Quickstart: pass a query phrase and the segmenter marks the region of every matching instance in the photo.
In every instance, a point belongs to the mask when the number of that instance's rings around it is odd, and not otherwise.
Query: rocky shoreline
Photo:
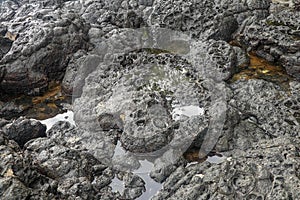
[[[299,199],[300,175],[299,135],[300,127],[300,2],[296,0],[251,0],[209,1],[115,0],[41,0],[4,0],[0,5],[0,199],[150,199],[261,199]],[[49,130],[40,121],[51,117],[71,109],[76,125],[63,121],[55,123]],[[210,162],[210,157],[220,157],[220,162]],[[117,183],[123,185],[122,190],[112,187]]]

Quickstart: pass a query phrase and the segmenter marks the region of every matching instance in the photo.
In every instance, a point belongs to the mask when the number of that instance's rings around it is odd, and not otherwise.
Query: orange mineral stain
[[[263,79],[268,81],[273,82],[285,88],[288,88],[289,82],[289,81],[293,79],[287,74],[284,68],[280,66],[273,63],[271,63],[264,59],[257,56],[256,56],[254,52],[252,52],[248,54],[248,55],[250,62],[248,66],[244,67],[239,67],[239,72],[233,75],[229,82],[234,82],[240,80],[259,79]]]
[[[24,111],[23,110],[22,115],[27,117],[30,118],[34,118],[40,120],[46,119],[54,116],[62,112],[63,112],[62,108],[60,104],[63,103],[70,103],[70,97],[66,96],[63,94],[61,84],[58,82],[51,82],[50,84],[49,82],[48,90],[42,95],[33,97],[24,95],[16,96],[11,97],[3,99],[0,101],[7,102],[12,102],[16,105],[22,107]]]

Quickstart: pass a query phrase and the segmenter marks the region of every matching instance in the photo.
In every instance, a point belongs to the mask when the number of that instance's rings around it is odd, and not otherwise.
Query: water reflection
[[[40,120],[41,123],[46,125],[47,129],[46,131],[50,130],[51,128],[56,122],[61,121],[67,121],[71,123],[73,125],[75,125],[74,116],[74,115],[73,111],[68,110],[67,112],[60,114],[58,114],[55,116],[54,117],[43,120]]]
[[[209,157],[205,160],[211,163],[218,164],[223,162],[228,159],[227,158],[227,157],[223,155],[215,155],[211,156],[207,156]]]
[[[162,184],[158,183],[155,181],[150,177],[150,173],[154,168],[154,164],[148,160],[144,159],[145,160],[138,160],[139,164],[138,168],[132,171],[132,173],[140,177],[144,180],[145,184],[146,191],[138,198],[136,199],[141,200],[147,200],[152,198],[161,188],[162,190]],[[110,185],[113,191],[118,192],[122,194],[124,190],[124,183],[117,178],[113,178],[112,183]],[[122,147],[120,142],[118,142],[116,146],[115,151],[113,158],[113,160],[115,160],[120,156],[125,156],[129,154]]]
[[[177,107],[174,108],[172,113],[172,117],[175,121],[180,120],[180,116],[183,115],[189,117],[200,115],[203,115],[204,113],[204,109],[198,106],[190,105],[189,106],[185,106]]]

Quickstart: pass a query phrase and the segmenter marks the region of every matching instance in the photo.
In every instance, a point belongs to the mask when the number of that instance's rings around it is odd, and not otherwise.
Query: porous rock
[[[72,54],[76,52],[80,48],[84,49],[87,45],[87,34],[88,28],[83,19],[75,13],[69,10],[65,10],[61,8],[63,1],[59,2],[55,1],[32,1],[20,3],[9,1],[6,4],[13,3],[13,6],[6,6],[5,9],[1,9],[1,25],[5,26],[11,34],[18,35],[13,42],[11,47],[8,52],[4,55],[0,63],[1,67],[6,67],[7,72],[4,77],[1,86],[2,92],[13,94],[40,94],[46,90],[50,80],[62,80],[67,66],[68,61]],[[10,12],[7,10],[11,10],[11,18],[4,18],[4,16]]]
[[[46,126],[40,123],[39,121],[35,120],[26,119],[21,117],[15,121],[11,124],[6,125],[3,129],[8,138],[15,141],[19,144],[21,148],[23,147],[25,143],[32,139],[34,139],[40,137],[45,137],[46,135]]]
[[[299,80],[300,78],[300,55],[299,51],[300,47],[300,36],[299,29],[300,25],[299,21],[300,13],[291,8],[286,7],[281,5],[282,4],[276,5],[274,3],[270,9],[271,14],[267,18],[260,20],[259,19],[249,20],[246,24],[240,34],[235,38],[247,47],[249,51],[254,51],[259,56],[269,61],[278,63],[286,69],[287,73]]]

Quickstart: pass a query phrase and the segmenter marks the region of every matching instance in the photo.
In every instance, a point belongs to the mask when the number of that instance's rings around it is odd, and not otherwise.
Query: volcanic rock
[[[32,120],[23,118],[19,118],[11,124],[6,125],[3,129],[8,138],[17,142],[22,149],[24,145],[24,144],[30,140],[36,138],[40,137],[44,137],[46,136],[45,131],[46,133],[46,126],[42,124],[36,120]]]

